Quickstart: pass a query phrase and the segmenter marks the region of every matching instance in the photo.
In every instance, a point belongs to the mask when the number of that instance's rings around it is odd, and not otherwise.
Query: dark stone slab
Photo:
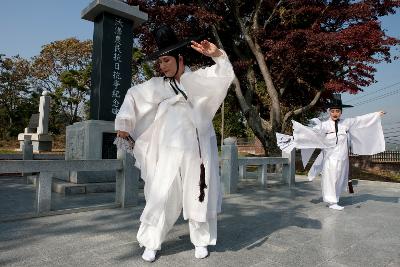
[[[133,37],[133,22],[129,20],[107,13],[101,13],[94,21],[93,54],[92,55],[93,62],[91,95],[90,100],[90,120],[97,120],[113,121],[124,99],[126,93],[131,84],[131,78],[132,72],[131,68]]]
[[[117,157],[117,147],[113,144],[114,140],[116,137],[116,133],[103,132],[102,152],[102,159],[116,159]]]
[[[39,116],[40,114],[38,113],[36,114],[32,114],[29,121],[28,126],[28,128],[32,128],[33,129],[38,127],[39,123]]]

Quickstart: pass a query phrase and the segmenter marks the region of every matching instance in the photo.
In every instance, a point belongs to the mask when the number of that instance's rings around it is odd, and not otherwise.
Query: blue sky
[[[0,0],[0,25],[2,25],[0,39],[0,52],[8,56],[12,56],[17,54],[27,58],[40,54],[41,46],[56,40],[61,40],[70,37],[76,37],[79,39],[92,39],[93,33],[93,23],[80,19],[80,12],[92,1],[88,0],[37,0],[33,1],[27,0]]]
[[[80,19],[80,12],[84,8],[92,1],[90,0],[0,0],[0,26],[2,24],[0,38],[0,54],[5,54],[11,56],[19,54],[23,57],[28,58],[39,54],[42,45],[47,44],[53,41],[64,39],[70,37],[76,37],[81,40],[88,39],[92,39],[93,29],[93,23]],[[365,89],[365,92],[355,95],[343,94],[343,101],[351,104],[355,104],[364,101],[371,101],[347,110],[345,110],[345,116],[355,116],[382,109],[388,112],[383,121],[384,128],[390,128],[397,127],[397,132],[400,128],[400,83],[395,86],[384,89],[383,88],[394,84],[400,82],[400,59],[391,63],[385,63],[377,65],[376,83]],[[400,10],[397,14],[383,18],[382,23],[383,27],[390,36],[400,38]],[[391,93],[392,91],[393,95],[378,100],[378,98]],[[400,56],[400,51],[398,50],[392,53]],[[382,91],[374,93],[377,89]]]

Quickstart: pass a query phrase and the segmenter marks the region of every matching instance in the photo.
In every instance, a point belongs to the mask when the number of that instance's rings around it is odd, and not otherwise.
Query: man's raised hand
[[[206,56],[213,57],[217,57],[222,55],[222,53],[215,44],[212,43],[206,40],[204,40],[199,43],[195,42],[196,41],[191,41],[191,47],[198,52]]]

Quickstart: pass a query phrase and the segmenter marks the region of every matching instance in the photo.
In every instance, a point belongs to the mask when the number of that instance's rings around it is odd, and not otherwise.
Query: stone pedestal
[[[18,136],[18,141],[20,142],[20,146],[21,152],[23,149],[23,141],[28,140],[32,141],[33,149],[34,152],[45,152],[50,151],[52,150],[52,146],[53,138],[52,136],[48,134],[28,133],[20,133]]]
[[[117,158],[117,150],[113,142],[115,135],[114,126],[114,122],[109,121],[89,120],[88,121],[78,122],[66,128],[66,142],[65,159],[68,160],[78,159],[82,160],[89,159],[104,159]],[[93,172],[79,171],[79,172],[70,172],[70,182],[76,183],[109,182],[115,181],[115,171],[107,171]]]
[[[33,147],[33,151],[36,152],[40,152],[51,151],[52,149],[52,147],[53,137],[48,134],[32,134],[31,139]]]

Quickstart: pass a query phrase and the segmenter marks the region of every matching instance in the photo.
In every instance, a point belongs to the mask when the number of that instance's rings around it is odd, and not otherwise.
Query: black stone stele
[[[133,21],[105,12],[97,16],[94,21],[93,53],[92,58],[93,62],[92,77],[92,84],[90,102],[90,120],[97,120],[114,121],[117,113],[124,99],[125,94],[131,85],[131,78],[132,74],[131,65],[133,38]]]
[[[117,148],[113,143],[116,137],[116,133],[104,132],[103,131],[102,154],[102,159],[116,159],[117,157]]]

